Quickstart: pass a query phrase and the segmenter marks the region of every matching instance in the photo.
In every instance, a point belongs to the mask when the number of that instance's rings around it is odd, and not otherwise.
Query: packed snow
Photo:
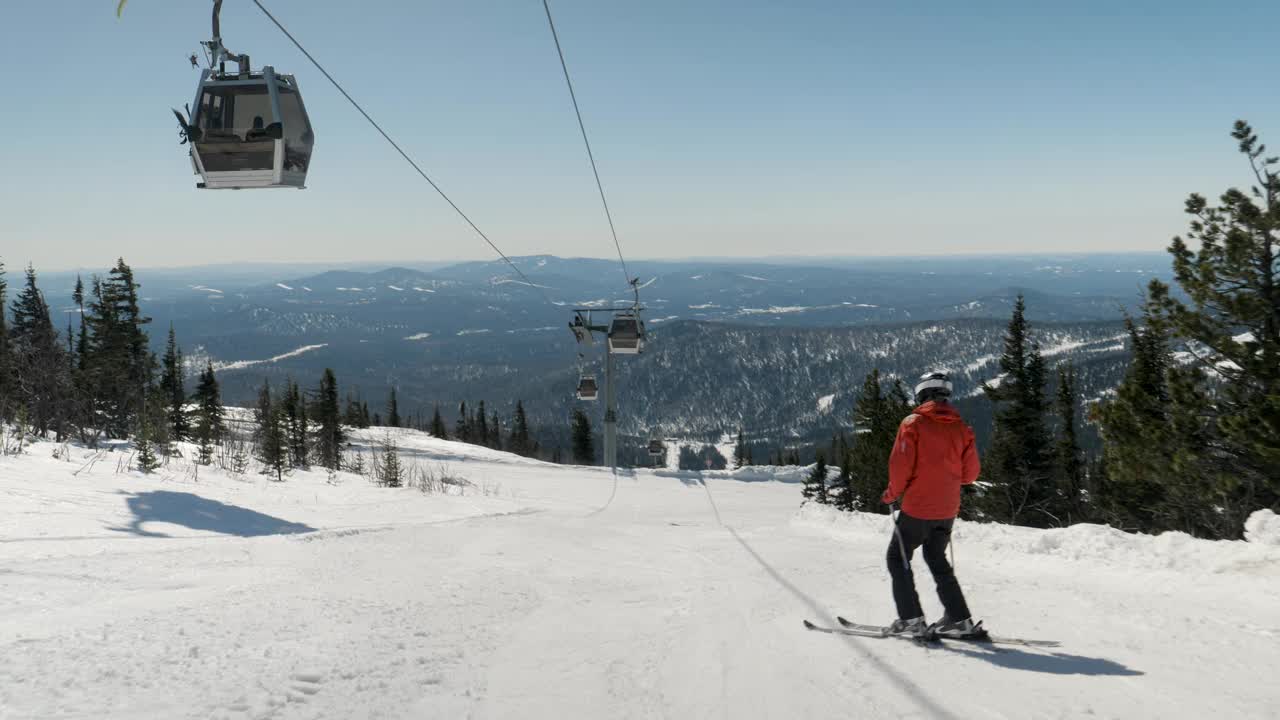
[[[402,338],[407,341],[412,341],[423,340],[431,337],[431,332],[420,332],[409,336]]]
[[[283,283],[276,283],[276,286],[282,289],[290,291],[295,290],[292,287]]]
[[[829,394],[819,398],[817,402],[817,409],[819,413],[826,413],[831,411],[835,397],[835,394]]]
[[[702,473],[555,466],[408,431],[375,428],[354,433],[355,450],[393,440],[407,464],[456,478],[450,492],[379,488],[353,474],[296,471],[279,484],[257,473],[239,476],[177,460],[149,477],[128,470],[128,449],[95,451],[41,441],[18,457],[0,457],[0,577],[0,717],[154,718],[835,718],[1272,717],[1275,706],[1274,668],[1280,665],[1280,518],[1264,510],[1249,518],[1248,541],[1210,542],[1172,533],[1150,538],[1087,525],[1048,531],[960,522],[955,532],[957,569],[972,607],[995,633],[1063,641],[1053,650],[953,644],[925,649],[907,642],[825,635],[803,631],[802,618],[829,625],[838,613],[864,622],[887,622],[893,613],[883,553],[892,533],[887,516],[844,513],[798,502],[805,468],[758,467]],[[940,612],[922,562],[916,562],[922,598],[932,618]]]

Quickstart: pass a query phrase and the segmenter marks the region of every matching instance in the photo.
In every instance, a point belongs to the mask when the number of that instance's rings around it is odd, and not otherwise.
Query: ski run
[[[615,478],[605,469],[549,465],[409,431],[376,429],[356,432],[355,444],[371,447],[391,432],[406,462],[458,480],[431,491],[377,488],[357,475],[299,470],[278,483],[258,474],[236,476],[177,460],[149,477],[128,470],[126,447],[107,452],[40,442],[0,463],[0,718],[1069,718],[1275,718],[1280,697],[1280,518],[1263,511],[1252,516],[1248,542],[1208,542],[1181,535],[1136,536],[1089,524],[1051,531],[959,522],[955,530],[957,572],[976,616],[994,635],[1062,641],[1052,649],[946,641],[926,645],[804,630],[802,620],[838,629],[837,616],[886,625],[893,614],[884,554],[890,535],[889,518],[799,505],[802,469],[750,468],[735,472],[628,471]],[[916,573],[929,619],[941,614],[927,573],[918,560]]]

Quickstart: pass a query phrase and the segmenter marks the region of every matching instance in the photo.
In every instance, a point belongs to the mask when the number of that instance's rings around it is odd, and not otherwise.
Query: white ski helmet
[[[952,392],[953,386],[948,374],[942,371],[934,371],[923,374],[914,389],[915,399],[918,404],[931,400],[949,398]]]

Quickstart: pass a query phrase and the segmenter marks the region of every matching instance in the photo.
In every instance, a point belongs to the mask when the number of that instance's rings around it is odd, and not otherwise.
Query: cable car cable
[[[264,14],[329,81],[374,128],[454,210],[514,271],[529,286],[538,289],[546,301],[554,307],[558,307],[550,298],[543,287],[532,282],[519,268],[471,219],[441,188],[389,135],[342,86],[272,14],[259,0],[252,1]]]
[[[614,223],[609,207],[579,107],[574,89],[549,6],[548,0],[543,0],[543,5],[556,48],[587,153],[612,236],[624,274],[624,278],[629,285],[634,285],[628,271]]]

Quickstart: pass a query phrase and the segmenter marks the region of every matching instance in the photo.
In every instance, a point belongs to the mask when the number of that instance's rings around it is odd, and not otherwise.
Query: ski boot
[[[924,616],[910,619],[896,619],[887,629],[889,635],[910,635],[918,638],[922,638],[926,636],[930,627],[926,623]]]
[[[942,619],[930,625],[927,631],[928,635],[944,638],[965,639],[981,639],[987,636],[986,630],[982,628],[981,622],[974,623],[970,617],[960,620],[953,620],[944,615]]]

